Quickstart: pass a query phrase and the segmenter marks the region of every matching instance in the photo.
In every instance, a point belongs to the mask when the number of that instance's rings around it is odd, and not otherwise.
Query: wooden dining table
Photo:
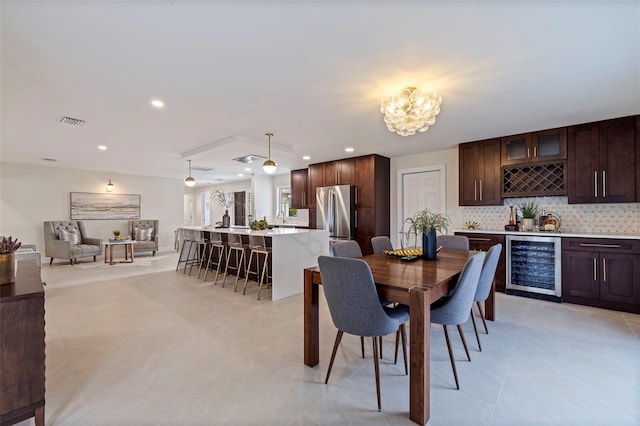
[[[457,280],[468,258],[477,253],[458,250],[450,250],[444,249],[439,252],[436,260],[425,260],[419,259],[409,262],[403,262],[397,257],[381,254],[370,255],[362,258],[370,267],[377,286],[379,297],[383,300],[409,305],[410,319],[410,341],[409,416],[412,421],[422,425],[426,424],[430,418],[430,304],[447,294]],[[317,266],[304,269],[304,364],[310,367],[316,366],[319,362],[319,286],[323,283]],[[485,303],[486,319],[495,320],[495,308],[494,287]]]

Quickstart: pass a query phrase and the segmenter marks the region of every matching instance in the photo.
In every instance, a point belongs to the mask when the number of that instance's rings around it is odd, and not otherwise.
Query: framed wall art
[[[70,192],[70,219],[74,220],[87,219],[85,220],[118,219],[140,219],[140,194],[108,194],[98,193]]]

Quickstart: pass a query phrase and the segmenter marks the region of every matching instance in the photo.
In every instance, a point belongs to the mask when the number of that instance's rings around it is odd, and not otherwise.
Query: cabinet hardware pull
[[[534,146],[533,149],[534,157],[537,157],[537,147]]]
[[[620,245],[616,244],[607,244],[587,243],[580,243],[580,246],[585,247],[594,247],[613,248],[620,248]]]
[[[358,225],[358,210],[356,210],[355,213],[355,226],[357,229]]]
[[[594,195],[597,199],[598,196],[597,185],[597,171],[594,171]]]
[[[336,171],[336,183],[339,184],[340,184],[339,177],[339,173],[340,172]]]
[[[593,258],[593,281],[597,281],[597,259],[595,258]]]
[[[302,195],[302,204],[305,205],[306,205],[306,193],[303,192]]]
[[[474,179],[474,201],[477,201],[477,180]]]
[[[603,282],[605,282],[607,281],[606,274],[606,258],[603,258]]]
[[[356,185],[355,190],[355,203],[357,206],[358,202],[358,188]]]
[[[602,190],[603,198],[606,197],[606,172],[604,169],[602,172],[602,186],[603,186]]]
[[[491,241],[491,239],[489,238],[482,238],[472,237],[468,237],[468,240],[471,241]]]
[[[530,148],[527,148],[527,158],[531,157],[530,156]]]
[[[484,200],[483,199],[482,188],[482,181],[480,178],[479,183],[479,187],[480,201]]]

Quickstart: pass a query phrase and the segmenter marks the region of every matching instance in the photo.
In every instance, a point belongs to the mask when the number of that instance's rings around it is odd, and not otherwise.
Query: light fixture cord
[[[271,136],[273,136],[273,133],[267,133],[264,135],[268,136],[268,159],[271,160],[270,155],[270,144]]]

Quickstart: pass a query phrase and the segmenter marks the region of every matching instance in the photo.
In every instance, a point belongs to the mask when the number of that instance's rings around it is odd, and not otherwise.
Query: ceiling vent
[[[192,170],[202,172],[209,172],[215,169],[213,167],[201,166],[194,166],[193,165]]]
[[[86,122],[87,121],[83,120],[66,116],[64,116],[58,121],[61,123],[70,125],[75,126],[83,126]]]
[[[255,161],[264,160],[266,160],[266,157],[252,154],[253,155],[248,155],[241,157],[232,159],[234,160],[232,161],[237,161],[242,163],[245,164],[250,164]]]

